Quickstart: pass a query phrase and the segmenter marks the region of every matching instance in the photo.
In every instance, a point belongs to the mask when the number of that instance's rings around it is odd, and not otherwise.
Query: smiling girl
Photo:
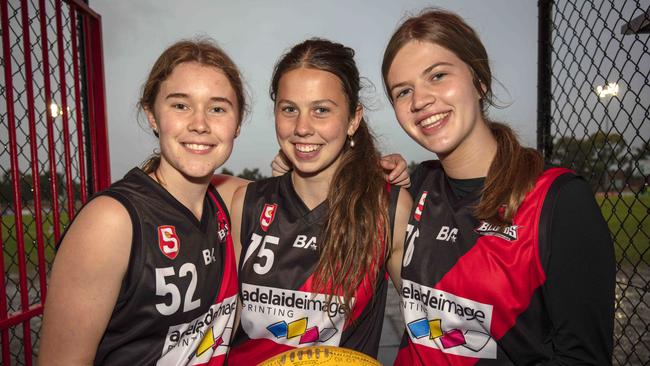
[[[510,127],[487,119],[486,109],[492,102],[492,79],[486,51],[474,30],[455,14],[439,10],[427,10],[420,15],[406,20],[393,35],[385,51],[382,69],[386,90],[400,125],[414,141],[438,156],[439,160],[423,162],[412,176],[412,192],[416,207],[410,219],[402,268],[402,304],[406,327],[396,365],[540,365],[579,364],[602,365],[611,363],[615,264],[610,234],[587,183],[566,169],[546,168],[539,152],[521,146]]]
[[[277,62],[272,78],[271,97],[275,104],[276,135],[281,149],[293,166],[292,173],[253,183],[237,191],[233,200],[233,237],[236,249],[241,245],[240,268],[240,294],[243,304],[240,327],[227,361],[234,365],[253,365],[289,349],[313,345],[331,345],[349,348],[377,357],[387,288],[387,271],[398,286],[404,231],[412,200],[404,190],[386,184],[373,138],[363,116],[363,107],[359,99],[360,79],[351,48],[325,40],[311,39],[295,46]]]
[[[98,194],[80,211],[62,239],[53,267],[45,309],[39,359],[40,365],[128,365],[151,364],[165,365],[223,363],[232,328],[236,305],[237,279],[227,206],[219,193],[210,183],[214,171],[229,158],[245,111],[245,100],[239,71],[227,55],[210,41],[181,41],[166,49],[155,63],[143,88],[140,104],[154,133],[159,139],[160,153],[146,162],[142,169],[134,168],[124,178]],[[219,188],[229,204],[234,186],[226,184]]]

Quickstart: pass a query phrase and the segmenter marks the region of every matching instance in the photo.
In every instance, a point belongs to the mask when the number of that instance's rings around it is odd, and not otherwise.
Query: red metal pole
[[[28,106],[29,133],[31,160],[31,168],[33,180],[33,190],[34,210],[36,230],[36,236],[41,297],[41,303],[43,303],[46,290],[46,275],[47,270],[45,266],[44,251],[44,242],[42,212],[41,192],[39,166],[36,125],[34,111],[33,72],[31,60],[30,41],[29,17],[27,0],[21,0],[21,6],[23,33],[23,48],[25,51],[26,87],[26,91]]]
[[[60,92],[62,111],[62,120],[64,147],[64,153],[67,199],[68,219],[68,223],[71,222],[74,216],[74,196],[71,166],[70,140],[69,129],[69,117],[67,95],[67,90],[65,70],[65,56],[63,40],[62,9],[62,5],[61,0],[56,0],[55,4],[56,20],[58,55]]]
[[[19,273],[19,287],[21,308],[26,311],[29,307],[28,291],[26,281],[25,249],[20,188],[20,180],[17,145],[16,126],[14,106],[13,85],[13,78],[11,70],[12,63],[10,47],[9,31],[3,31],[2,34],[3,49],[5,87],[7,106],[7,121],[9,140],[10,160],[13,189],[14,211]],[[26,364],[31,366],[31,333],[29,321],[23,322],[24,352]],[[9,22],[7,14],[7,7],[5,1],[1,1],[2,6],[1,10],[1,21],[3,30],[9,30]]]
[[[101,19],[98,15],[94,17],[84,17],[84,26],[86,61],[87,78],[89,86],[88,88],[89,110],[92,122],[90,129],[91,139],[94,186],[97,191],[108,187],[111,182],[107,124],[106,121],[106,111],[103,62],[101,26]]]
[[[0,225],[0,256],[0,324],[8,319],[7,290],[5,279],[4,256],[4,245],[2,231],[2,227],[5,225]],[[2,345],[2,365],[11,365],[10,352],[9,331],[8,327],[0,326],[0,342]],[[2,30],[8,29],[9,24],[7,15],[7,3],[3,1],[0,1],[0,21]],[[7,59],[7,53],[5,50],[9,49],[8,45],[5,40],[9,37],[5,37],[6,32],[2,32],[3,48],[3,59],[7,65],[5,67],[5,78],[12,73],[6,68],[10,68],[11,64],[10,59]],[[9,98],[13,99],[13,89],[6,87],[7,99],[7,105],[12,105],[11,118],[13,118],[13,102],[9,103]]]
[[[53,223],[54,243],[58,242],[61,235],[60,226],[60,210],[58,198],[58,189],[56,169],[56,163],[54,135],[54,128],[53,117],[50,112],[50,107],[53,102],[50,83],[49,62],[49,48],[47,34],[47,21],[45,0],[39,0],[40,16],[41,47],[42,57],[42,68],[44,84],[43,90],[46,107],[46,114],[50,177],[51,203],[51,210],[53,217]]]
[[[81,111],[81,101],[79,85],[79,70],[77,40],[77,24],[76,19],[77,13],[72,5],[70,7],[70,19],[71,29],[72,49],[74,80],[75,109],[76,113],[76,125],[77,135],[78,155],[80,182],[80,188],[81,202],[85,203],[87,199],[86,179],[85,166],[83,131],[83,127]]]

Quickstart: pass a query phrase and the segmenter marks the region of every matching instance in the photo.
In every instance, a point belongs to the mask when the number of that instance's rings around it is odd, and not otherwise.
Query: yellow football
[[[328,346],[309,346],[311,347],[298,348],[284,352],[269,359],[259,364],[259,366],[302,366],[321,365],[326,366],[330,365],[355,366],[382,366],[379,362],[373,358],[365,354],[347,348]]]

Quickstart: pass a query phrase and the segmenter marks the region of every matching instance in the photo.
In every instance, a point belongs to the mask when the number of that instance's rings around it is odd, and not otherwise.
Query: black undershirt
[[[566,182],[559,190],[553,210],[549,240],[551,254],[546,272],[548,278],[543,286],[544,299],[551,323],[552,333],[549,340],[553,346],[555,356],[544,365],[570,365],[578,364],[601,365],[611,364],[613,341],[614,295],[616,264],[614,258],[613,244],[608,227],[595,200],[593,192],[585,180],[576,177]],[[482,188],[485,178],[455,179],[447,177],[452,190],[459,199]],[[409,190],[412,196],[416,195],[426,170],[419,169],[411,176],[413,184]]]

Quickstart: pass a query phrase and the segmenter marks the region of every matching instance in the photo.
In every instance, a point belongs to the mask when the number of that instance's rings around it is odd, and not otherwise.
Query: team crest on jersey
[[[277,208],[277,204],[270,204],[266,203],[264,207],[261,214],[260,219],[260,225],[263,231],[267,232],[269,227],[273,221],[275,217],[275,215]]]
[[[474,230],[477,234],[487,236],[495,236],[508,241],[513,241],[517,240],[518,236],[518,229],[522,226],[515,225],[507,226],[503,226],[493,225],[482,220],[478,227]]]
[[[159,247],[162,253],[169,258],[172,259],[176,258],[180,249],[180,240],[177,234],[174,226],[168,225],[163,225],[158,227],[158,237]]]
[[[428,192],[429,191],[424,191],[420,197],[420,198],[414,212],[414,218],[416,221],[420,221],[421,217],[424,207],[425,202]]]

